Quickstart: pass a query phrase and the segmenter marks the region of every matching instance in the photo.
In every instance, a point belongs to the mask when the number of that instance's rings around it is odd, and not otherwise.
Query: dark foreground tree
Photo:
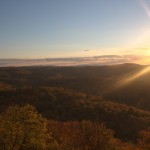
[[[48,142],[50,145],[50,141],[52,141],[51,136],[48,134],[46,126],[47,121],[37,112],[35,108],[29,105],[25,105],[27,106],[21,106],[23,107],[17,106],[9,107],[4,113],[0,115],[0,149],[3,150],[41,150],[46,149]]]

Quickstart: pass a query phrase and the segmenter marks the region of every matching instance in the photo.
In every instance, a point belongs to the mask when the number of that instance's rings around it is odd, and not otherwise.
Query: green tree
[[[46,149],[46,148],[52,139],[50,135],[47,131],[47,123],[46,119],[41,116],[42,115],[38,113],[35,108],[30,105],[26,105],[24,106],[13,106],[8,108],[5,112],[0,115],[0,149],[5,150],[30,150],[41,150]]]

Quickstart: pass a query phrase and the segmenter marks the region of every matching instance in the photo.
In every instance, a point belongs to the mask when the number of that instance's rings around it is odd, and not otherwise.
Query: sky
[[[125,55],[129,57],[135,55],[142,56],[150,56],[150,0],[0,0],[0,59],[13,58],[20,58],[18,59],[27,58],[34,59],[72,57],[89,57],[105,55]],[[147,59],[142,61],[148,62],[149,58]]]

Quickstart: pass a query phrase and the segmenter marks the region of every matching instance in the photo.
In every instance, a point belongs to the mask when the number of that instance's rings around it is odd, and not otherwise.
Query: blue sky
[[[146,0],[0,0],[0,58],[38,58],[61,57],[80,57],[100,55],[139,55],[149,55],[150,41],[150,15],[149,11],[150,1]]]

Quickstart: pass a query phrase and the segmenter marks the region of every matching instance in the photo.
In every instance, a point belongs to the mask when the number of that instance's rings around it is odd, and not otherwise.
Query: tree
[[[29,149],[36,150],[41,150],[46,148],[48,141],[50,144],[51,137],[49,133],[48,135],[47,128],[46,123],[47,123],[46,119],[42,117],[42,115],[37,112],[35,108],[30,105],[27,105],[23,106],[12,106],[8,108],[5,112],[0,115],[0,149],[5,150],[31,150]]]
[[[112,130],[111,129],[107,129],[103,124],[96,123],[89,121],[83,121],[81,124],[81,134],[84,140],[85,146],[86,148],[85,149],[89,150],[93,149],[91,150],[113,150],[114,148],[112,142],[113,138],[113,134],[114,134]]]
[[[113,141],[114,141],[113,135],[113,131],[111,129],[107,129],[104,125],[105,124],[90,122],[92,121],[73,122],[63,122],[65,123],[55,122],[51,121],[50,123],[49,121],[49,130],[52,131],[53,134],[55,138],[58,142],[59,146],[59,150],[114,150],[114,145]]]
[[[148,130],[144,130],[139,133],[139,138],[138,143],[139,147],[140,147],[144,150],[150,150],[150,128],[146,129]]]

